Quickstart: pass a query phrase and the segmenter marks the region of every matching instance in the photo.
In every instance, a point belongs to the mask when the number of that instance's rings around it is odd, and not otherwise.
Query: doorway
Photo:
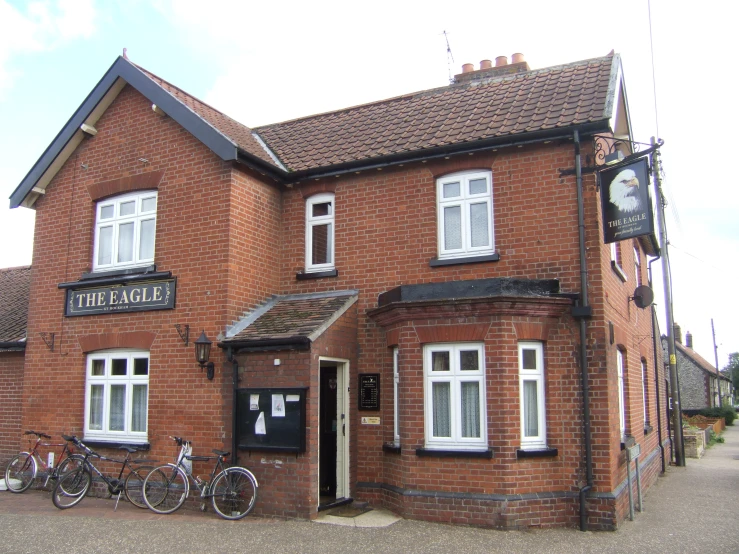
[[[348,453],[348,363],[337,360],[320,359],[319,442],[319,509],[347,500],[349,496],[348,477],[349,458]]]

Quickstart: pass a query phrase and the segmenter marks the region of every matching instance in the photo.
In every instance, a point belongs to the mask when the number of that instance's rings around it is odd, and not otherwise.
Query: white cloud
[[[61,46],[68,42],[82,38],[89,38],[95,31],[96,12],[94,0],[64,0],[32,2],[24,5],[25,11],[12,5],[6,0],[0,0],[0,95],[11,86],[22,70],[13,62],[16,57],[23,54],[50,50]]]

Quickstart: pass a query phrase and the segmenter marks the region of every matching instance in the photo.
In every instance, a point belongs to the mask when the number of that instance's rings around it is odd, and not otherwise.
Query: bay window
[[[424,347],[425,422],[426,448],[445,450],[485,450],[487,445],[485,390],[485,375],[484,346],[479,343],[461,343],[457,344],[431,344]]]

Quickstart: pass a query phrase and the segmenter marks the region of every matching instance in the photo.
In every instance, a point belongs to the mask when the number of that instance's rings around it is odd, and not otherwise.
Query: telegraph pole
[[[667,337],[669,360],[669,372],[672,403],[673,410],[672,417],[674,436],[674,447],[676,466],[681,467],[686,466],[682,429],[682,418],[676,359],[675,334],[672,307],[672,293],[669,266],[668,244],[666,230],[664,207],[664,198],[662,193],[660,167],[660,153],[657,147],[651,156],[654,180],[657,220],[659,228],[661,256],[667,325]],[[650,141],[654,147],[657,143],[653,136]]]
[[[718,364],[717,346],[716,343],[715,332],[713,318],[711,318],[711,323],[713,340],[715,359],[715,364],[717,375],[718,401],[719,405],[718,408],[723,406],[721,390],[721,375]]]

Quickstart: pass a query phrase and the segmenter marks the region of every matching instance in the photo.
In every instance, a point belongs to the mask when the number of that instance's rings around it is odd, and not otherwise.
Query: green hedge
[[[707,408],[699,411],[699,414],[707,417],[718,418],[724,418],[727,426],[731,426],[737,417],[737,413],[735,409],[731,407],[727,406],[721,407]]]

